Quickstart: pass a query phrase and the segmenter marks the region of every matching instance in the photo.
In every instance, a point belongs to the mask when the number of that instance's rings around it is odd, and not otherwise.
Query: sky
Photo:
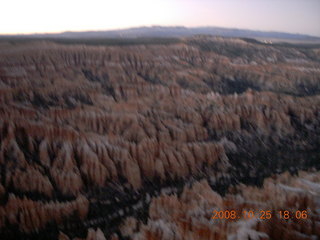
[[[41,33],[72,31],[99,30],[106,30],[155,25],[168,26],[184,26],[188,27],[205,26],[212,26],[271,31],[275,31],[306,34],[320,37],[320,0],[118,0],[114,1],[106,0],[57,0],[53,1],[41,0],[0,0],[0,34]]]

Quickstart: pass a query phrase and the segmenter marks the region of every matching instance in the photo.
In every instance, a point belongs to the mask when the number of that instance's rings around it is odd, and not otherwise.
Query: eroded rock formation
[[[231,194],[227,194],[224,198],[213,191],[206,181],[195,182],[191,187],[185,187],[180,197],[173,195],[168,195],[164,194],[158,197],[152,199],[149,210],[149,218],[147,224],[142,223],[133,218],[127,218],[120,229],[123,235],[131,238],[129,239],[157,239],[161,240],[184,239],[211,239],[242,239],[316,239],[320,237],[320,233],[319,229],[320,223],[319,203],[318,199],[320,195],[320,176],[319,172],[312,173],[300,172],[298,177],[294,177],[287,173],[265,180],[262,188],[253,187],[241,185],[233,189]],[[214,210],[221,211],[236,211],[241,218],[229,219],[224,218],[212,219]],[[279,211],[290,211],[290,218],[285,220]],[[244,211],[248,212],[253,211],[256,217],[240,216]],[[269,210],[272,215],[269,219],[262,217],[261,211],[265,212]],[[306,211],[306,216],[301,218],[301,211]]]
[[[193,37],[171,45],[97,46],[72,45],[68,46],[45,42],[1,45],[0,54],[0,235],[5,237],[15,233],[14,228],[27,235],[43,231],[53,232],[57,238],[61,229],[61,239],[71,236],[80,228],[95,229],[102,224],[108,224],[103,230],[108,239],[115,231],[109,224],[120,225],[123,215],[132,215],[148,206],[147,196],[155,196],[164,189],[176,187],[174,191],[179,192],[187,182],[200,178],[207,179],[209,185],[203,182],[193,186],[210,200],[201,203],[202,210],[225,201],[217,194],[209,191],[209,186],[226,186],[243,181],[253,183],[273,173],[289,169],[294,172],[301,168],[319,167],[320,118],[319,73],[318,50],[271,46],[251,43],[243,40],[205,37]],[[157,205],[166,204],[177,205],[176,214],[181,214],[182,209],[188,211],[197,207],[195,203],[188,202],[188,198],[198,199],[185,189],[181,196],[162,196],[153,200],[150,209],[152,222],[144,227],[151,237],[157,232],[170,235],[157,236],[164,239],[172,237],[168,232],[162,233],[163,228],[174,230],[164,219],[155,220],[154,216],[161,213],[165,219],[168,214],[157,211]],[[211,234],[198,219],[201,228],[195,236]],[[91,230],[88,239],[102,238],[101,234]],[[183,229],[190,229],[190,223],[186,222]],[[173,231],[181,237],[180,231]]]

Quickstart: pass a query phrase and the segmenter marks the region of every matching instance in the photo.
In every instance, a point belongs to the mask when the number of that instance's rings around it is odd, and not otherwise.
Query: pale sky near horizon
[[[104,30],[144,26],[160,25],[167,26],[185,26],[189,27],[202,26],[216,26],[268,31],[276,31],[314,35],[320,37],[320,0],[135,0],[119,0],[115,1],[103,0],[58,0],[54,1],[38,0],[1,0],[0,5],[0,34],[33,33],[93,30]]]

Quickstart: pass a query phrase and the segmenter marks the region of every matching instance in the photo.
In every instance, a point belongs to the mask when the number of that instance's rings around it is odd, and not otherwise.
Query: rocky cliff
[[[211,189],[207,181],[196,182],[185,188],[180,196],[163,194],[158,197],[152,199],[149,210],[149,218],[146,224],[131,217],[126,219],[120,229],[122,234],[130,239],[157,239],[161,240],[174,239],[232,239],[236,240],[253,239],[307,239],[311,240],[320,238],[320,215],[319,211],[320,181],[319,172],[311,173],[299,172],[298,176],[293,177],[286,173],[265,180],[262,188],[239,185],[223,198]],[[246,215],[234,219],[225,217],[214,219],[215,211],[234,211],[240,213],[252,211],[255,216],[251,218]],[[285,211],[291,212],[286,220],[281,213]],[[265,212],[270,211],[270,217],[265,216],[260,212]],[[305,216],[300,215],[302,211],[306,211]]]
[[[156,197],[164,189],[173,189],[180,194],[185,184],[196,179],[206,179],[209,184],[205,185],[211,197],[216,196],[216,201],[223,201],[219,196],[209,191],[210,186],[222,194],[228,186],[239,182],[261,184],[264,178],[274,173],[289,170],[293,173],[300,169],[319,168],[320,116],[319,50],[257,44],[238,39],[194,37],[170,45],[98,46],[73,45],[67,46],[46,42],[1,45],[0,50],[0,205],[0,235],[9,238],[39,238],[49,232],[48,238],[58,239],[60,230],[70,238],[87,236],[87,229],[100,227],[108,238],[115,232],[125,216],[145,218],[150,196]],[[178,202],[182,199],[163,196],[151,204],[151,212],[156,201]],[[87,239],[93,239],[101,234],[92,230]]]

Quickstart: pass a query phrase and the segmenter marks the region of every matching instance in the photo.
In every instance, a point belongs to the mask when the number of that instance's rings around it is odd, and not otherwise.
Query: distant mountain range
[[[99,31],[94,31],[72,32],[71,31],[59,33],[32,34],[26,35],[0,35],[0,37],[15,37],[58,38],[162,38],[183,37],[187,37],[195,35],[210,35],[228,37],[236,37],[257,38],[280,39],[303,40],[311,41],[316,40],[316,41],[320,40],[320,37],[311,36],[307,35],[278,32],[270,32],[238,29],[215,27],[196,27],[190,28],[179,26],[173,27],[155,26],[150,27],[140,27],[124,29],[115,30]]]

